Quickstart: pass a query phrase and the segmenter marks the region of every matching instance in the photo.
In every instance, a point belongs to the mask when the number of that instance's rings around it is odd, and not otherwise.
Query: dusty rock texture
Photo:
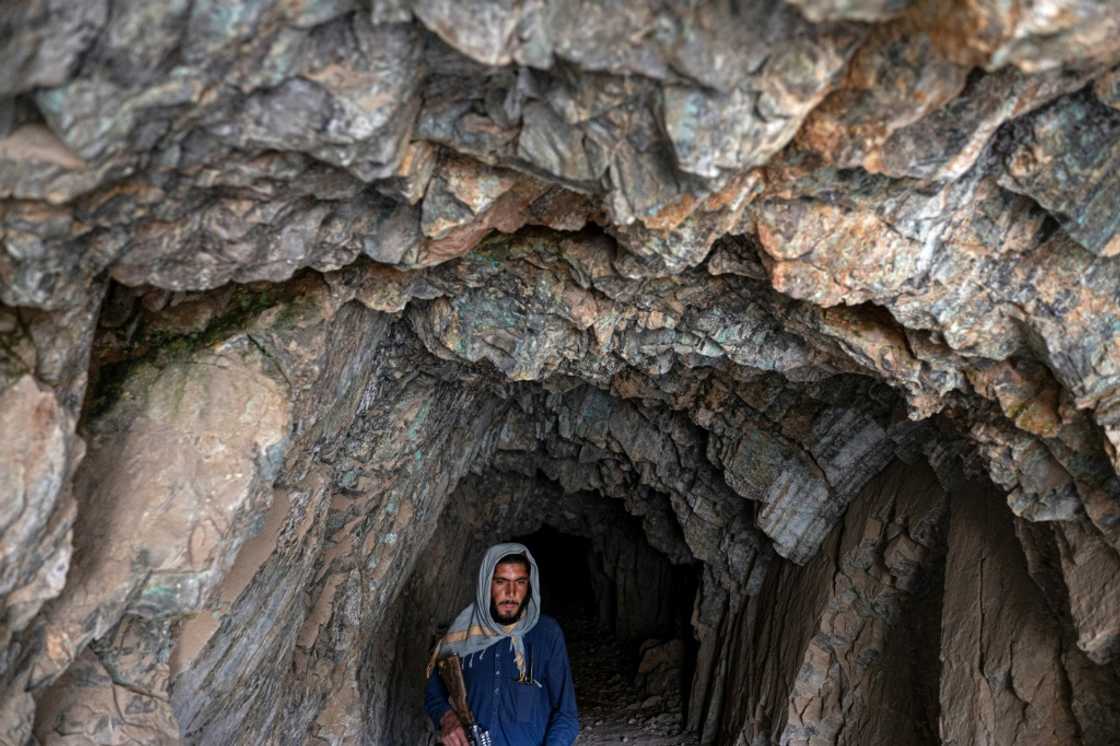
[[[686,670],[677,725],[702,744],[1120,743],[1120,10],[1104,0],[766,0],[604,4],[556,0],[172,0],[28,0],[0,10],[0,482],[0,744],[169,743],[422,744],[432,737],[418,707],[428,644],[467,596],[461,578],[490,541],[550,528],[581,539],[599,627],[634,652],[661,650],[636,685],[673,699],[657,670]]]

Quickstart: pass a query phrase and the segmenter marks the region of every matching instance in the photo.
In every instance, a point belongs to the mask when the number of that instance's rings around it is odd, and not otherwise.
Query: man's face
[[[504,625],[513,624],[520,618],[530,587],[528,570],[524,563],[517,562],[499,563],[495,569],[491,584],[491,614],[497,622]]]

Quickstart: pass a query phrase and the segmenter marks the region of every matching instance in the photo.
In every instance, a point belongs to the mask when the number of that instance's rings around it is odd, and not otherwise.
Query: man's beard
[[[522,601],[509,615],[504,615],[500,613],[499,608],[492,598],[490,608],[492,618],[500,624],[507,625],[517,622],[520,618],[526,602]]]

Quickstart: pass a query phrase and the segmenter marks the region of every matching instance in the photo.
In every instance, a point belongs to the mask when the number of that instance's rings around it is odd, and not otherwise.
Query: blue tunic
[[[502,640],[463,660],[463,670],[470,708],[478,723],[490,732],[494,746],[570,746],[578,735],[579,725],[574,690],[564,637],[559,625],[553,618],[542,614],[537,623],[524,637],[527,665],[536,684],[518,683],[518,672],[510,642]],[[425,709],[438,730],[443,716],[450,708],[447,691],[434,669],[426,688]]]

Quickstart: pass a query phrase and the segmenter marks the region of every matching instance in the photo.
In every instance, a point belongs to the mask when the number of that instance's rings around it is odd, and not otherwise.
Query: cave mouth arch
[[[152,726],[181,733],[188,742],[236,741],[244,712],[269,712],[255,727],[314,734],[361,733],[365,743],[421,743],[432,735],[420,709],[424,669],[436,631],[469,601],[481,551],[502,538],[531,536],[544,527],[614,548],[630,542],[693,568],[689,668],[683,737],[707,744],[778,741],[829,731],[839,743],[880,742],[907,726],[914,743],[932,743],[941,727],[972,743],[971,684],[978,674],[1009,683],[997,696],[1014,701],[1006,667],[1024,662],[1069,677],[1072,701],[1056,686],[1030,712],[1057,711],[1056,729],[1091,728],[1097,743],[1114,743],[1120,724],[1112,715],[1120,674],[1109,658],[1110,605],[1084,603],[1098,567],[1112,566],[1089,520],[1031,523],[1066,505],[1061,491],[1042,513],[990,483],[968,486],[984,464],[947,416],[909,421],[899,393],[875,378],[851,372],[799,379],[706,364],[640,374],[630,367],[607,384],[559,374],[543,380],[515,380],[486,360],[470,365],[433,354],[425,313],[448,309],[414,304],[404,317],[392,317],[348,301],[327,313],[323,278],[307,273],[269,297],[252,288],[194,295],[158,313],[124,290],[132,321],[115,327],[145,343],[120,361],[120,387],[99,400],[105,410],[85,423],[91,446],[75,484],[110,505],[142,496],[127,465],[150,450],[152,424],[225,448],[232,472],[254,475],[244,489],[225,492],[241,522],[211,544],[229,554],[251,535],[227,572],[211,605],[172,591],[223,578],[207,569],[149,574],[159,532],[124,532],[114,550],[134,552],[128,576],[101,605],[117,627],[87,631],[78,595],[51,607],[53,627],[93,640],[73,671],[42,695],[44,731],[83,705],[82,677],[121,672],[118,653],[143,640],[154,661],[172,644],[171,705],[134,691],[128,696],[168,717]],[[83,552],[97,552],[97,511],[80,510],[75,542]],[[625,582],[604,598],[604,618],[647,619],[624,609]],[[238,422],[246,397],[269,418]],[[1024,635],[1033,642],[1007,659],[1005,641]],[[188,475],[222,473],[184,462]],[[977,597],[1002,603],[973,614]],[[981,653],[962,644],[972,636],[985,642]],[[1009,717],[999,725],[1008,734],[1021,722]],[[283,697],[267,681],[293,685]],[[185,521],[205,518],[188,503]]]

